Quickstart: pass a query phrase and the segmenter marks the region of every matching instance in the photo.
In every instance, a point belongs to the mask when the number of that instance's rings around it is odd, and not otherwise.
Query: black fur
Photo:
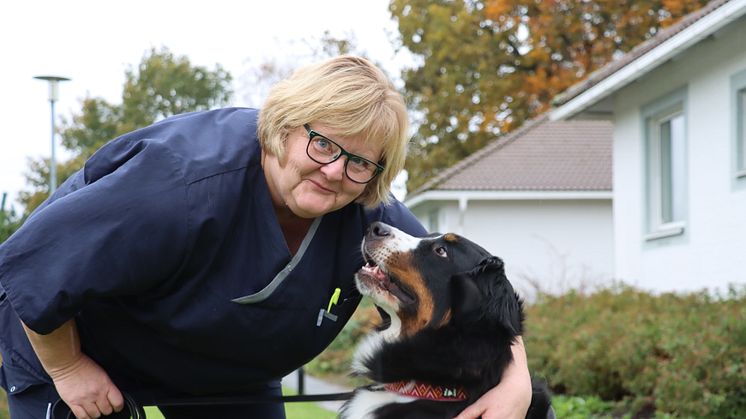
[[[373,419],[430,418],[452,418],[500,382],[503,372],[512,360],[511,346],[523,330],[524,315],[521,301],[506,277],[502,261],[466,239],[451,235],[448,241],[441,237],[424,239],[412,252],[413,268],[418,270],[434,301],[433,322],[409,335],[388,340],[375,351],[359,361],[367,368],[366,376],[378,384],[414,380],[436,385],[464,387],[469,395],[469,400],[441,402],[428,400],[420,400],[404,403],[389,403],[379,407],[366,417]],[[550,403],[547,389],[539,382],[535,382],[532,403],[527,418],[546,418]],[[433,248],[445,245],[448,257],[432,256]],[[351,403],[356,403],[354,399],[343,407],[341,418],[350,418]],[[383,240],[389,237],[366,237],[366,240]],[[398,307],[402,313],[418,307]],[[373,386],[356,391],[360,393],[373,391]],[[391,234],[404,234],[395,229]],[[406,282],[399,286],[406,289]]]

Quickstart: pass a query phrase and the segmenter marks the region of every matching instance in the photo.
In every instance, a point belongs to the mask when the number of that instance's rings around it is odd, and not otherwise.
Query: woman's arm
[[[82,352],[77,327],[74,320],[70,320],[47,335],[38,334],[23,324],[25,330],[34,350],[46,371],[51,377],[60,396],[70,408],[78,419],[96,418],[102,415],[107,415],[115,411],[122,411],[124,404],[122,394],[110,379],[107,373],[97,364]]]
[[[486,393],[473,404],[460,413],[455,419],[475,419],[481,417],[485,419],[524,419],[528,410],[532,396],[531,380],[528,368],[526,354],[522,339],[520,335],[512,347],[513,361],[505,371],[500,383],[495,387]]]

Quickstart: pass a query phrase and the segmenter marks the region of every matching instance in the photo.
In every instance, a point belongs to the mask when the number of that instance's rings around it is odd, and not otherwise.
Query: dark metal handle
[[[75,417],[67,404],[62,399],[58,399],[55,403],[52,404],[47,414],[46,419],[75,419]],[[133,419],[145,419],[146,417],[143,407],[138,404],[132,397],[125,393],[122,393],[124,400],[124,411],[128,412],[130,417]],[[122,414],[120,412],[116,414]]]

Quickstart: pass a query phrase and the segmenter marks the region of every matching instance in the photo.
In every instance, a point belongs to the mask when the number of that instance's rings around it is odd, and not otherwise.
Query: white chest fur
[[[401,395],[387,391],[377,391],[361,390],[356,393],[354,398],[347,404],[346,408],[340,419],[367,419],[372,418],[372,412],[385,405],[396,403],[406,403],[418,400],[415,398]]]
[[[391,323],[389,327],[379,332],[368,335],[358,346],[352,361],[352,370],[357,373],[364,375],[371,371],[364,365],[364,360],[372,358],[383,346],[386,342],[394,342],[399,338],[401,330],[401,322],[394,312],[388,308],[384,307],[382,308],[389,314]]]

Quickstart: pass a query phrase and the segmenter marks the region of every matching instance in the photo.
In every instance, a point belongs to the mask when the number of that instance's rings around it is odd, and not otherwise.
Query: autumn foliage
[[[499,0],[474,1],[460,0],[392,0],[389,10],[398,22],[402,45],[415,56],[418,64],[403,73],[407,97],[417,116],[418,130],[408,167],[410,192],[443,169],[451,165],[498,136],[508,132],[549,107],[553,97],[589,74],[677,21],[681,17],[706,5],[706,0],[619,1]]]

